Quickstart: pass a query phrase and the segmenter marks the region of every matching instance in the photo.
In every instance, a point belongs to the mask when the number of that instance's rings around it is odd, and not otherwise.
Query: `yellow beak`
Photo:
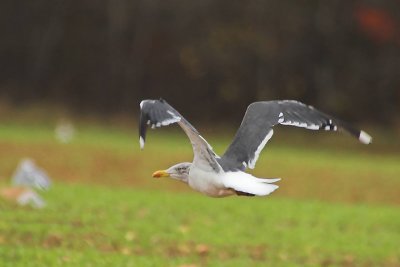
[[[168,177],[170,176],[169,173],[166,172],[166,170],[160,170],[155,172],[154,172],[152,176],[155,178]]]

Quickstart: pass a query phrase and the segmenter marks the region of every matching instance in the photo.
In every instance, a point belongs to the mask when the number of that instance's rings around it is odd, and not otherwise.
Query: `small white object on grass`
[[[57,140],[61,143],[66,144],[71,142],[75,136],[76,131],[75,128],[72,123],[66,120],[61,120],[57,125],[55,129],[55,136]]]
[[[36,166],[33,160],[29,158],[25,158],[21,160],[21,161],[13,175],[12,180],[12,185],[17,186],[23,186],[35,188],[42,190],[48,190],[51,184],[51,180],[47,174],[44,170]]]
[[[45,201],[32,189],[27,187],[5,187],[7,188],[2,188],[0,191],[0,197],[8,202],[17,204],[21,206],[31,206],[31,207],[39,209],[45,207],[46,205]]]

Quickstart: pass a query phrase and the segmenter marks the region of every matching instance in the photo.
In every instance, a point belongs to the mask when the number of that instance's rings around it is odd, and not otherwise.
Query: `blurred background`
[[[216,116],[224,120],[241,117],[248,103],[257,100],[290,98],[304,101],[351,120],[390,126],[399,125],[400,101],[400,14],[399,2],[395,0],[333,1],[249,1],[158,1],[154,0],[76,1],[63,1],[11,2],[3,1],[0,8],[2,40],[0,47],[0,100],[16,107],[32,104],[64,106],[74,112],[93,112],[97,114],[136,113],[139,99],[163,97],[195,120],[207,120]]]
[[[210,266],[400,266],[400,212],[400,139],[400,0],[369,0],[293,1],[287,0],[221,1],[141,0],[86,1],[38,0],[34,1],[0,1],[0,265],[9,266],[171,266],[189,267]],[[249,103],[262,100],[289,99],[299,100],[353,124],[374,136],[373,144],[365,146],[347,135],[308,131],[292,127],[276,127],[275,133],[251,173],[259,177],[282,177],[279,190],[264,198],[241,198],[211,199],[193,191],[182,183],[166,179],[151,179],[152,172],[192,158],[192,147],[177,125],[149,132],[145,150],[139,151],[137,128],[140,101],[146,98],[164,98],[191,122],[221,155],[229,144]]]

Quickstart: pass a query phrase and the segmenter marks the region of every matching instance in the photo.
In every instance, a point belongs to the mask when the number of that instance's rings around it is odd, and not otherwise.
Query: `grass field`
[[[5,186],[19,160],[28,156],[34,158],[40,166],[46,169],[55,182],[52,189],[42,194],[48,203],[47,207],[41,210],[20,207],[0,201],[0,266],[400,266],[400,166],[399,143],[380,133],[373,146],[362,146],[348,136],[304,134],[300,131],[285,133],[278,130],[260,158],[253,173],[260,177],[282,177],[279,189],[270,196],[262,198],[233,197],[224,199],[212,199],[192,191],[182,184],[168,179],[151,179],[151,173],[180,161],[190,161],[192,156],[191,147],[182,133],[165,129],[149,133],[148,142],[144,151],[139,151],[136,130],[100,126],[79,127],[76,139],[69,145],[55,142],[51,125],[38,126],[4,123],[0,127],[0,183]],[[204,135],[221,155],[229,141],[228,134],[205,133]]]

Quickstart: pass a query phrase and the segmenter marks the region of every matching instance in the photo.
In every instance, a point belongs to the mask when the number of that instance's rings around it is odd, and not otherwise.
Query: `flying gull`
[[[246,168],[254,168],[260,153],[273,134],[273,126],[280,124],[301,127],[312,130],[345,131],[358,138],[361,143],[368,144],[373,140],[366,132],[358,130],[348,124],[329,115],[323,113],[312,107],[297,101],[291,100],[269,101],[255,102],[249,105],[239,128],[231,144],[221,157],[216,155],[209,144],[189,122],[177,111],[163,99],[157,100],[143,100],[140,104],[139,140],[141,149],[144,148],[147,126],[150,125],[152,129],[163,126],[178,123],[190,140],[193,148],[194,158],[192,163],[186,162],[177,164],[165,170],[156,171],[152,177],[170,177],[185,182],[193,189],[212,197],[223,197],[233,195],[258,196],[266,196],[278,188],[274,183],[280,180],[279,178],[269,179],[256,177],[245,172]]]

